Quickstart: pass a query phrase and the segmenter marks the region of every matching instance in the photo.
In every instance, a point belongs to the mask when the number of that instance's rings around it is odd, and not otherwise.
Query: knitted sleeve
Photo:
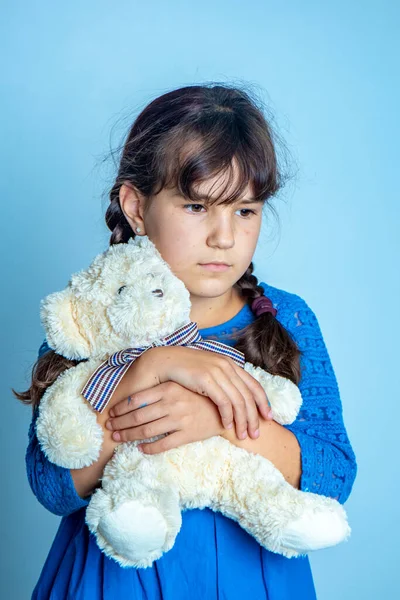
[[[303,353],[300,359],[301,369],[301,379],[299,385],[303,401],[301,409],[295,422],[285,427],[294,433],[300,445],[301,453],[302,472],[300,486],[301,490],[333,497],[343,504],[350,495],[357,472],[356,458],[350,443],[343,420],[342,406],[337,381],[318,321],[314,313],[301,297],[294,295],[296,302],[290,302],[290,307],[280,306],[284,317],[287,312],[287,321],[285,325]]]
[[[90,498],[83,499],[77,494],[70,471],[69,469],[58,466],[48,460],[41,448],[37,438],[35,429],[37,417],[39,413],[38,408],[36,408],[30,425],[28,437],[29,441],[25,457],[26,467],[29,484],[38,501],[48,510],[54,514],[61,516],[66,516],[88,505]],[[39,351],[39,357],[48,349],[47,345],[43,343]]]

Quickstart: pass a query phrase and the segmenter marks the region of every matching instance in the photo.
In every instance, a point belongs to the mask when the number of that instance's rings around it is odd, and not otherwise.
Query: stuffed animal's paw
[[[139,498],[126,501],[114,507],[111,499],[103,490],[98,489],[92,498],[86,512],[86,521],[91,532],[95,535],[98,546],[103,550],[105,554],[117,561],[123,567],[132,566],[138,568],[148,567],[165,552],[171,549],[182,522],[178,499],[171,490],[160,491],[157,497],[152,501],[141,494]]]
[[[244,369],[251,375],[261,384],[265,391],[272,408],[274,420],[282,425],[291,423],[296,419],[302,403],[302,398],[299,388],[290,379],[277,375],[273,375],[259,367],[255,367],[252,363],[246,362]]]
[[[337,502],[330,498],[318,496],[314,506],[308,506],[298,518],[288,523],[284,529],[280,542],[285,551],[287,556],[293,555],[306,554],[309,552],[332,546],[347,540],[351,533],[351,529],[347,521],[347,516],[343,507]]]
[[[95,535],[98,546],[109,556],[114,559],[123,567],[132,566],[138,568],[148,567],[165,552],[171,549],[181,526],[182,521],[179,498],[179,493],[162,461],[162,455],[156,457],[143,455],[131,444],[122,444],[104,470],[103,489],[96,489],[86,510],[86,522],[91,532]]]
[[[93,368],[92,363],[84,362],[61,373],[56,380],[45,392],[39,405],[39,414],[36,425],[36,432],[40,445],[48,459],[59,466],[76,469],[88,466],[98,459],[103,440],[103,430],[97,422],[97,416],[80,393],[84,383]]]

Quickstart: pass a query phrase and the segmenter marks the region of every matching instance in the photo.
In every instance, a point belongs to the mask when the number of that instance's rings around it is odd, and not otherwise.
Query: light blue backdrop
[[[103,219],[113,168],[112,161],[102,164],[111,142],[114,147],[120,142],[135,114],[156,96],[175,87],[211,80],[254,83],[263,93],[299,166],[297,179],[275,203],[283,227],[265,232],[254,260],[259,278],[302,296],[317,314],[339,382],[346,425],[358,458],[359,474],[347,508],[354,535],[347,544],[311,555],[319,600],[392,599],[400,597],[398,574],[399,517],[397,507],[399,395],[396,382],[399,369],[399,195],[398,190],[399,132],[399,4],[393,0],[316,2],[225,1],[179,2],[95,1],[59,3],[10,0],[3,3],[0,43],[2,60],[1,228],[3,286],[2,301],[2,394],[4,411],[1,421],[2,466],[1,539],[1,598],[28,599],[58,527],[59,518],[45,511],[32,495],[25,476],[24,458],[31,410],[14,400],[9,388],[26,389],[43,335],[39,318],[39,299],[66,285],[71,273],[87,266],[96,254],[107,247],[109,234]]]

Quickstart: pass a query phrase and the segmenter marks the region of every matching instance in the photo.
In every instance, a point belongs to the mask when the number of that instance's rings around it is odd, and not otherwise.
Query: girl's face
[[[190,200],[179,195],[177,189],[170,190],[164,189],[152,199],[145,213],[143,199],[130,187],[122,185],[120,195],[121,207],[133,230],[138,226],[142,229],[138,235],[146,234],[156,247],[175,275],[183,281],[191,295],[192,304],[195,299],[217,298],[226,295],[225,301],[231,300],[232,287],[245,272],[252,260],[259,235],[262,219],[262,202],[249,202],[251,191],[248,187],[241,199],[230,205],[215,204],[207,208],[204,202],[193,204]],[[221,181],[221,176],[217,181],[213,178],[202,183],[195,191],[202,195],[217,188]],[[226,262],[229,266],[223,270],[213,270],[203,265],[219,261]]]

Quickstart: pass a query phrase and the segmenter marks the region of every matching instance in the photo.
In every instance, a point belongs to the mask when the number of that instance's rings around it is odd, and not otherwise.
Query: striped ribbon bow
[[[233,359],[239,366],[244,367],[245,361],[244,354],[232,347],[214,340],[203,340],[197,328],[197,323],[191,321],[166,337],[145,347],[129,348],[116,352],[103,362],[91,376],[85,385],[81,393],[97,412],[102,412],[111,398],[119,382],[134,360],[147,350],[156,346],[181,345],[198,349],[210,350],[227,356]]]

